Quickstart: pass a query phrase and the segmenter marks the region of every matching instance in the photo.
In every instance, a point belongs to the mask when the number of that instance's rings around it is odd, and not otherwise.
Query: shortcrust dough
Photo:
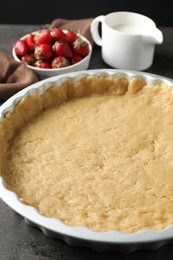
[[[108,77],[99,78],[89,77],[78,83],[64,83],[58,88],[54,86],[45,92],[40,98],[30,97],[28,103],[27,98],[19,103],[13,113],[7,115],[1,123],[0,139],[2,140],[1,174],[5,180],[7,187],[18,194],[21,201],[35,207],[45,216],[58,218],[70,226],[85,226],[97,231],[109,231],[116,230],[129,233],[145,229],[160,230],[173,223],[173,89],[163,84],[155,86],[147,86],[143,79],[135,78],[129,83],[125,80],[118,80],[118,85],[114,89],[115,82]],[[28,106],[32,112],[27,112]],[[8,126],[9,132],[4,130]]]

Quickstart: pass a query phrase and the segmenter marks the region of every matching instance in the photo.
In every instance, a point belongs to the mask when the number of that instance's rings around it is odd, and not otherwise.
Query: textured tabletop
[[[81,247],[74,247],[70,246],[65,242],[61,240],[48,238],[38,229],[30,226],[26,224],[23,218],[16,213],[10,208],[0,199],[0,260],[49,260],[54,259],[61,260],[95,260],[116,259],[120,260],[125,259],[141,260],[149,259],[147,260],[154,259],[160,260],[167,259],[173,259],[173,244],[163,246],[159,249],[154,251],[148,251],[142,250],[129,254],[125,254],[114,251],[108,252],[97,252],[87,248]],[[164,40],[163,44],[156,46],[156,48],[153,65],[146,71],[148,72],[161,75],[167,77],[173,78],[173,28],[164,27],[159,29],[163,31]],[[10,55],[11,53],[12,45],[16,39],[32,31],[38,30],[43,25],[0,25],[0,49]],[[93,52],[89,69],[110,68],[101,60],[101,54],[100,47],[95,46]]]

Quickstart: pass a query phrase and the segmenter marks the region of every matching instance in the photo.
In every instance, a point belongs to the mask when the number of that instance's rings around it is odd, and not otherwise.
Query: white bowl
[[[158,231],[143,230],[129,234],[116,231],[104,232],[97,232],[85,227],[76,227],[68,226],[58,219],[46,217],[42,215],[33,207],[22,203],[18,198],[17,194],[7,189],[4,181],[2,177],[0,177],[0,197],[6,204],[23,217],[27,223],[37,227],[47,236],[61,239],[73,246],[86,246],[98,251],[116,250],[124,252],[130,252],[141,249],[154,250],[167,243],[170,243],[170,239],[173,239],[173,225],[171,225],[162,230]],[[161,76],[143,72],[122,70],[108,69],[102,69],[100,70],[91,70],[75,72],[57,76],[40,81],[20,91],[5,102],[0,108],[0,121],[8,112],[12,112],[15,108],[16,104],[24,97],[33,95],[38,97],[44,93],[44,92],[53,85],[48,83],[55,83],[60,84],[67,80],[78,80],[89,75],[93,75],[98,76],[103,75],[112,76],[116,78],[122,77],[122,76],[129,80],[135,76],[142,76],[148,84],[156,85],[159,83],[165,83],[172,88],[173,84],[173,80]]]
[[[27,64],[28,67],[37,73],[37,75],[41,78],[39,79],[44,79],[50,77],[66,73],[78,71],[84,70],[88,69],[92,53],[92,46],[88,39],[85,37],[81,35],[80,36],[81,38],[88,43],[89,47],[89,54],[85,57],[79,62],[72,65],[70,65],[66,67],[58,68],[46,69],[32,66]],[[15,52],[14,47],[12,49],[12,54],[14,59],[19,62],[22,62],[18,57]],[[29,34],[26,35],[20,38],[21,39],[26,39]],[[35,34],[39,31],[34,31],[33,34]],[[79,35],[78,33],[77,35]]]

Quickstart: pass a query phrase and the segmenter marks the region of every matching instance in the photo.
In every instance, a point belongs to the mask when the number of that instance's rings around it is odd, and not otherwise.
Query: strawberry
[[[35,58],[38,60],[42,59],[43,60],[49,60],[53,57],[53,53],[51,45],[44,43],[42,43],[35,47],[34,54]]]
[[[66,42],[61,42],[57,41],[53,44],[52,48],[56,55],[58,56],[62,56],[68,58],[72,57],[73,54],[69,44]]]
[[[36,59],[33,52],[28,52],[30,53],[26,53],[23,57],[22,55],[21,60],[23,62],[25,62],[30,65],[33,65],[35,63]]]
[[[71,43],[75,41],[77,38],[77,34],[76,33],[72,31],[68,31],[67,33],[66,31],[67,41]]]
[[[34,37],[35,46],[36,45],[38,45],[43,43],[50,44],[51,44],[52,40],[52,37],[49,29],[44,29],[46,30],[42,30],[36,33]]]
[[[89,52],[89,46],[87,41],[83,40],[82,35],[81,38],[78,34],[71,30],[65,30],[61,28],[51,28],[47,29],[43,29],[38,31],[34,33],[30,33],[24,38],[17,40],[13,46],[17,56],[23,62],[29,65],[41,68],[59,68],[64,67],[75,64],[81,61]]]
[[[67,41],[67,36],[66,35],[61,28],[54,28],[50,30],[50,33],[54,42],[58,40],[61,41]]]
[[[26,55],[27,52],[29,48],[25,40],[19,39],[15,42],[14,47],[14,49],[17,56],[21,57],[25,55]]]
[[[83,38],[78,37],[73,43],[73,51],[78,54],[82,56],[83,57],[87,56],[89,52],[89,46],[87,42],[83,40],[81,39]]]
[[[30,49],[34,49],[35,45],[34,39],[34,35],[35,34],[31,33],[27,36],[26,40],[27,44],[28,45]]]
[[[83,59],[82,58],[79,54],[75,53],[72,57],[71,60],[71,64],[74,64],[79,62]]]
[[[60,68],[65,67],[70,65],[69,60],[67,58],[60,56],[55,57],[52,61],[51,66],[52,64],[52,68]]]
[[[51,63],[51,62],[43,60],[37,60],[34,64],[34,66],[41,68],[48,69],[52,68]]]

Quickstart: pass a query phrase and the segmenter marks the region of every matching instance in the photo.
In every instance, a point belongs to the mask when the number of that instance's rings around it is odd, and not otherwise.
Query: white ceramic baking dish
[[[70,245],[75,246],[84,246],[89,247],[97,251],[101,251],[116,250],[124,252],[131,252],[140,249],[145,249],[154,250],[167,243],[170,243],[173,239],[173,225],[170,226],[160,231],[155,231],[141,230],[141,231],[129,234],[114,231],[108,232],[97,232],[85,227],[73,227],[66,225],[58,219],[45,217],[39,214],[39,212],[34,208],[20,202],[17,195],[13,192],[7,189],[3,180],[0,176],[0,197],[9,207],[22,216],[28,224],[38,227],[46,236],[54,238],[59,238],[65,241]],[[160,82],[164,82],[171,87],[173,86],[173,80],[165,77],[148,73],[133,71],[110,69],[101,69],[97,70],[91,70],[69,73],[62,75],[56,76],[43,80],[28,87],[19,92],[6,101],[0,108],[0,119],[3,118],[6,113],[13,110],[18,101],[25,96],[32,95],[41,95],[45,90],[51,86],[50,82],[61,82],[70,78],[74,80],[84,77],[87,75],[114,75],[114,77],[121,77],[122,75],[128,79],[137,75],[143,77],[148,84],[156,84]]]

